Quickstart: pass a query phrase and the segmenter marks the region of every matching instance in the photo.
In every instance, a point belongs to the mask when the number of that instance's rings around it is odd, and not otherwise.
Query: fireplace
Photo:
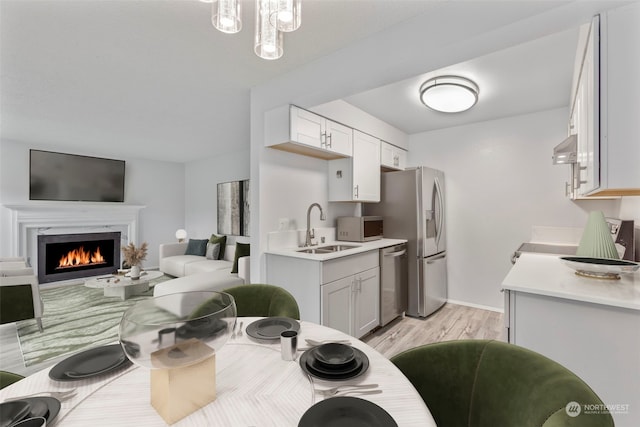
[[[40,283],[45,283],[113,273],[120,267],[120,252],[121,232],[100,232],[96,233],[46,235],[38,235],[38,279]]]

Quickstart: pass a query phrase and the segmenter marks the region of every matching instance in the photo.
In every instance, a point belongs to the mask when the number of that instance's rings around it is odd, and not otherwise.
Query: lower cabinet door
[[[359,338],[380,325],[380,286],[379,267],[377,267],[357,274],[354,279],[355,294],[354,331],[354,337]]]
[[[321,287],[322,325],[336,329],[353,336],[353,329],[352,325],[353,313],[353,307],[354,277],[350,276],[322,285]]]

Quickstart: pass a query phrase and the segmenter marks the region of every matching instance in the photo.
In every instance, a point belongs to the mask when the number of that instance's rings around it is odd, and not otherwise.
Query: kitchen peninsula
[[[267,282],[286,288],[296,299],[300,308],[301,319],[314,322],[337,329],[359,338],[380,325],[380,276],[379,249],[406,243],[404,239],[383,239],[360,243],[346,242],[332,242],[308,248],[291,248],[273,249],[266,252],[266,272]],[[307,253],[312,248],[320,248],[341,246],[345,249],[326,253]]]
[[[640,426],[640,327],[640,271],[628,274],[621,274],[620,280],[608,280],[580,277],[557,256],[540,254],[523,253],[502,282],[502,288],[505,295],[505,325],[508,329],[509,342],[538,352],[560,363],[575,373],[594,389],[606,405],[614,405],[611,411],[617,426]]]

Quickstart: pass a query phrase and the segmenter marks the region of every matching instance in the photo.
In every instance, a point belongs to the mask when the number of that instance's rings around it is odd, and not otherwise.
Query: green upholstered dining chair
[[[237,313],[239,317],[286,317],[300,320],[300,315],[298,305],[294,297],[287,291],[281,287],[265,284],[248,284],[226,289],[223,291],[232,295],[236,301]]]
[[[533,351],[505,342],[482,340],[461,340],[424,345],[396,355],[390,359],[412,383],[424,400],[438,426],[449,427],[465,426],[470,427],[561,427],[575,426],[588,427],[614,427],[613,419],[600,399],[590,387],[573,373],[561,365]]]
[[[23,376],[11,372],[5,371],[0,370],[0,389],[2,389],[24,378]]]
[[[36,319],[39,330],[43,332],[42,318],[44,306],[40,296],[39,283],[31,267],[25,267],[23,263],[22,268],[12,269],[0,269],[0,324],[15,322],[30,319]]]

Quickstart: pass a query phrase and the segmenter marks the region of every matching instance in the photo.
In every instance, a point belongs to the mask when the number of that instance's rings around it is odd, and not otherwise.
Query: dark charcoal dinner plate
[[[305,412],[299,422],[298,427],[398,427],[398,425],[388,412],[379,406],[369,401],[363,399],[352,397],[334,397],[322,401],[314,405]]]
[[[100,375],[122,368],[129,366],[131,363],[125,354],[120,344],[113,344],[94,348],[75,354],[63,360],[54,366],[49,372],[49,378],[59,381],[76,381]]]
[[[247,335],[260,340],[273,340],[280,339],[280,335],[283,331],[288,330],[299,331],[300,327],[299,322],[294,319],[283,317],[270,317],[261,319],[249,324],[246,330]]]

